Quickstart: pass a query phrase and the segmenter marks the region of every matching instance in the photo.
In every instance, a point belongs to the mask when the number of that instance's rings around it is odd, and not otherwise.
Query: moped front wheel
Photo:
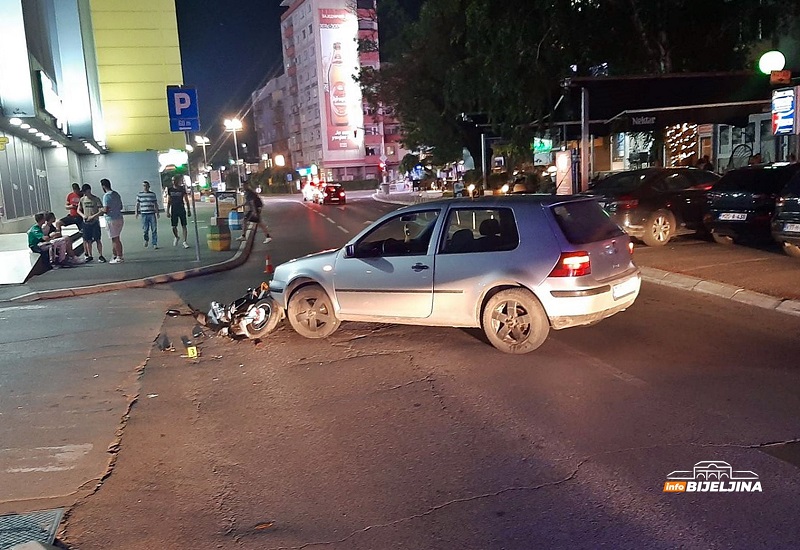
[[[282,317],[282,313],[279,307],[278,308],[271,296],[267,296],[257,302],[248,313],[241,326],[244,335],[251,339],[261,338],[273,332],[277,327]]]

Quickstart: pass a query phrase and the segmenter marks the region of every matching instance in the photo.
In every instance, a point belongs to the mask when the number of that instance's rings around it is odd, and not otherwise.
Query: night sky
[[[196,87],[200,111],[201,131],[211,139],[208,155],[217,154],[217,161],[224,161],[228,154],[233,155],[233,145],[229,133],[224,137],[223,119],[237,116],[245,117],[251,93],[282,71],[282,61],[280,37],[280,16],[286,8],[280,7],[280,0],[233,0],[209,2],[194,0],[175,0],[182,59],[184,85]],[[251,122],[246,121],[244,131],[237,136],[247,143],[249,156],[258,157],[257,144]]]

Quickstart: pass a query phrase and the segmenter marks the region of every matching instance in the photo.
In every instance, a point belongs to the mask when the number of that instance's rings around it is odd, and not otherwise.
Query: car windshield
[[[724,175],[713,187],[713,191],[735,191],[755,193],[779,193],[793,175],[798,172],[799,165],[794,165],[778,168],[749,169],[733,170]]]
[[[606,178],[599,181],[592,186],[592,191],[604,193],[623,193],[630,192],[640,187],[647,177],[652,173],[648,171],[639,170],[614,174]]]
[[[564,203],[552,206],[552,210],[560,227],[570,243],[575,244],[585,244],[618,237],[624,235],[623,230],[609,218],[608,213],[594,200],[578,201]]]

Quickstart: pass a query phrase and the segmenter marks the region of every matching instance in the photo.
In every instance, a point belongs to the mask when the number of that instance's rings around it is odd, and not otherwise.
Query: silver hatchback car
[[[545,195],[513,195],[436,201],[402,208],[378,220],[338,250],[320,252],[279,265],[270,284],[271,295],[297,333],[309,338],[326,338],[344,321],[353,321],[482,328],[491,344],[504,352],[520,354],[535,350],[545,342],[550,330],[592,324],[631,306],[640,292],[641,274],[632,261],[632,241],[592,198]]]

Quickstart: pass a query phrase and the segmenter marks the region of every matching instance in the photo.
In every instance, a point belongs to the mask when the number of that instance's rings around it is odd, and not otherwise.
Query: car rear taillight
[[[565,252],[561,254],[558,262],[550,274],[551,277],[577,277],[587,275],[591,273],[591,262],[588,252],[584,251],[577,251],[573,252]]]
[[[610,204],[615,206],[617,210],[623,210],[637,208],[639,200],[627,195],[624,195],[619,197],[614,201]]]
[[[628,246],[629,252],[632,256],[634,252],[634,243],[631,241],[629,241]]]
[[[690,188],[692,189],[704,191],[708,191],[713,187],[714,183],[715,182],[711,182],[707,183],[704,183],[696,185]]]
[[[345,196],[345,192],[344,191],[340,191],[339,194],[340,197],[344,197]]]

